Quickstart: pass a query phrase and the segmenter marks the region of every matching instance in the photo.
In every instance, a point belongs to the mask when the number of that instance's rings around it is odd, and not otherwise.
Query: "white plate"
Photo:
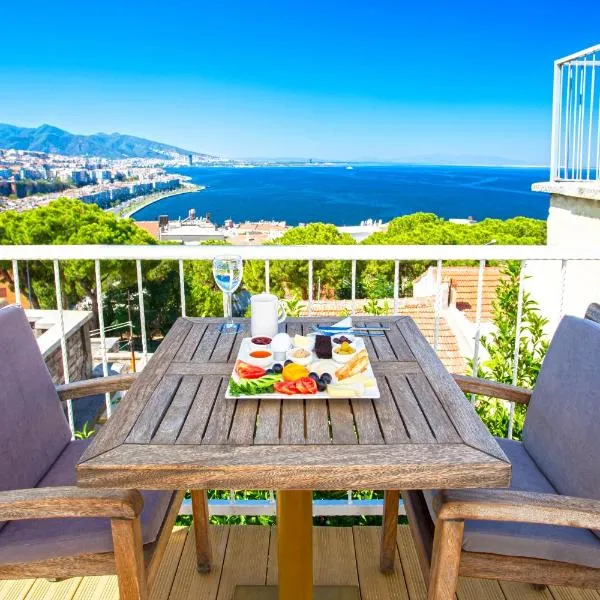
[[[278,393],[269,393],[263,394],[232,396],[228,385],[225,395],[226,399],[241,398],[255,399],[260,398],[287,399],[303,399],[320,398],[325,399],[330,398],[326,391],[313,394],[299,394],[289,395]],[[371,365],[369,360],[368,368],[362,373],[366,376],[375,379],[375,387],[365,388],[364,395],[360,398],[376,399],[380,398],[380,393],[377,382]],[[250,342],[250,338],[243,338],[236,361],[237,359],[247,362],[249,353],[251,351]],[[336,381],[334,371],[344,366],[330,359],[319,359],[313,351],[313,361],[307,367],[310,373],[313,362],[326,360],[330,360],[332,365],[331,373],[334,384]],[[355,342],[355,346],[358,353],[365,348],[364,340],[357,336]],[[232,376],[233,380],[237,382],[240,379],[234,369]],[[277,362],[284,363],[281,361],[274,361],[268,368]]]

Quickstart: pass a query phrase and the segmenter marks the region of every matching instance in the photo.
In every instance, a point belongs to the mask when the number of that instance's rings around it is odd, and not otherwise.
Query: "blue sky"
[[[143,2],[105,0],[99,3],[32,0],[25,5],[13,2],[3,6],[0,64],[0,121],[28,127],[48,123],[79,133],[119,131],[222,156],[243,157],[316,157],[349,160],[406,160],[429,155],[461,157],[491,156],[546,165],[549,153],[552,62],[556,58],[598,43],[598,0],[581,0],[564,23],[565,3],[506,0],[502,2],[427,1],[413,2],[374,0],[358,2],[240,0]]]

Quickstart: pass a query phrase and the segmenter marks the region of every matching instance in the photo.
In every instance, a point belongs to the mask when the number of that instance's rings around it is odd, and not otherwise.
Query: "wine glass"
[[[216,284],[222,291],[224,295],[224,311],[226,319],[226,323],[221,327],[221,332],[227,334],[235,334],[241,330],[241,326],[233,322],[232,307],[232,295],[240,285],[243,273],[243,264],[241,256],[229,255],[222,255],[214,258],[213,263],[213,274]]]

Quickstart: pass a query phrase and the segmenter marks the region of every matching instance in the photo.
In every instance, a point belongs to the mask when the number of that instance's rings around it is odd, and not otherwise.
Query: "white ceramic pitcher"
[[[286,311],[283,303],[274,295],[266,293],[251,296],[251,333],[252,337],[259,336],[267,336],[273,338],[278,332],[278,325],[286,320]]]

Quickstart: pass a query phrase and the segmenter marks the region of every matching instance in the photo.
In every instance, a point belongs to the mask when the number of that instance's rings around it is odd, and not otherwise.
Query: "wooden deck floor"
[[[274,584],[277,580],[277,529],[255,526],[212,527],[216,566],[211,573],[200,575],[196,572],[193,533],[183,526],[174,530],[151,596],[151,600],[230,600],[235,584]],[[362,600],[426,600],[425,589],[408,527],[398,527],[398,552],[395,573],[386,577],[378,571],[379,528],[373,527],[339,528],[324,527],[315,528],[315,567],[314,578],[316,584],[350,584],[360,585]],[[0,600],[118,600],[116,576],[75,578],[59,582],[38,580],[0,581]],[[458,591],[458,600],[600,600],[599,592],[554,587],[538,591],[529,585],[504,582],[462,579]]]

